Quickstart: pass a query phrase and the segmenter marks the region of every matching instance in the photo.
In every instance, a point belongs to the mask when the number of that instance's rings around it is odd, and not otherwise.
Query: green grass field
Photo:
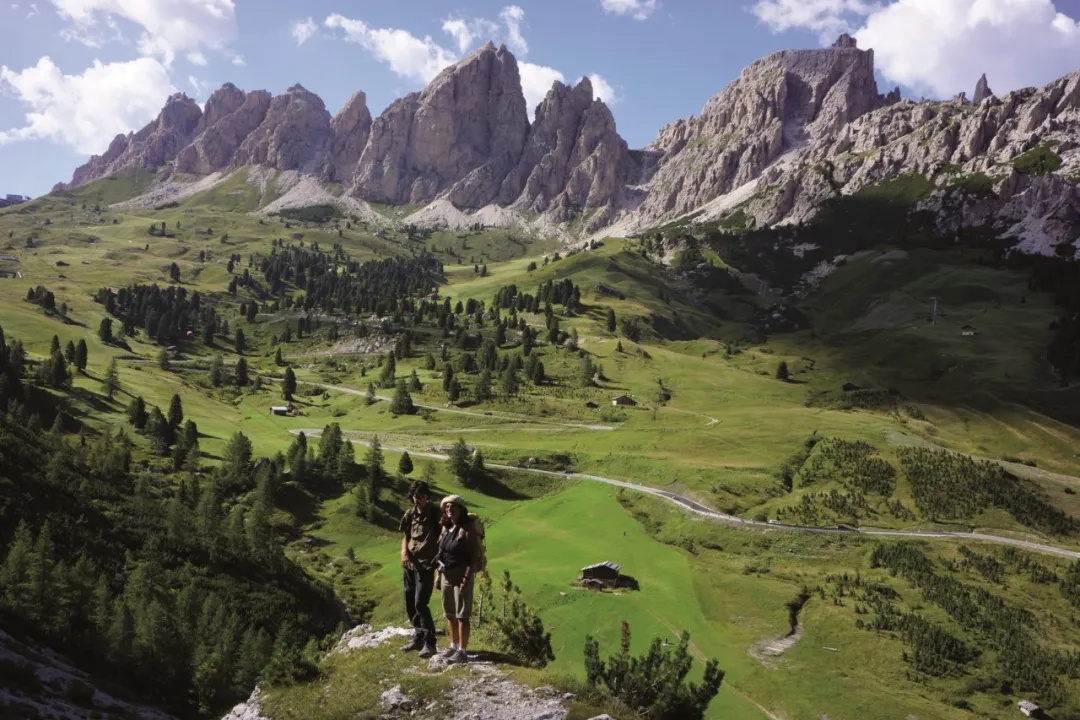
[[[162,210],[113,210],[106,207],[148,188],[151,178],[125,175],[0,212],[0,239],[21,277],[0,279],[0,322],[6,337],[22,339],[32,362],[47,357],[50,339],[88,341],[90,365],[68,391],[52,391],[64,409],[92,433],[127,425],[123,410],[135,395],[164,409],[175,392],[199,428],[206,462],[213,462],[235,431],[246,433],[260,456],[272,456],[292,443],[291,431],[340,423],[350,438],[421,450],[449,446],[460,436],[498,464],[563,457],[573,470],[671,489],[734,515],[772,517],[806,493],[781,489],[777,471],[812,436],[867,442],[895,467],[900,446],[930,445],[997,461],[1008,457],[1038,464],[1007,466],[1033,483],[1052,507],[1080,516],[1080,434],[1076,424],[1077,389],[1058,387],[1042,356],[1054,309],[1046,296],[1028,290],[1025,276],[977,264],[962,251],[878,249],[852,258],[798,305],[811,321],[810,328],[765,336],[756,323],[775,300],[675,276],[640,254],[635,241],[609,239],[596,249],[554,259],[555,243],[501,231],[437,232],[415,241],[404,227],[377,232],[343,217],[324,224],[249,214],[268,199],[242,175]],[[459,488],[441,463],[434,463],[440,489],[462,493],[488,522],[490,566],[510,571],[553,634],[554,672],[581,675],[584,636],[594,634],[605,652],[617,646],[620,620],[631,622],[635,649],[688,629],[698,661],[715,656],[728,674],[710,718],[851,718],[960,718],[973,716],[953,702],[968,693],[977,717],[1011,717],[1018,694],[965,689],[991,671],[976,665],[967,678],[910,679],[900,639],[856,629],[853,608],[813,596],[802,611],[803,638],[782,656],[761,661],[750,650],[788,631],[787,603],[805,586],[827,585],[830,574],[867,572],[871,542],[835,537],[733,531],[687,519],[666,506],[587,481],[542,482],[524,474],[507,477],[487,494]],[[398,378],[415,369],[424,387],[413,399],[436,408],[430,415],[392,416],[385,401],[368,407],[361,396],[325,390],[311,382],[365,389],[378,376],[378,356],[326,338],[325,329],[287,344],[273,342],[284,326],[283,317],[261,315],[250,324],[238,312],[249,291],[227,295],[229,255],[268,254],[275,239],[330,249],[336,243],[358,259],[414,254],[426,246],[446,262],[444,297],[490,301],[505,284],[532,293],[543,281],[569,278],[581,288],[583,311],[561,322],[604,373],[598,386],[580,387],[574,380],[581,360],[571,348],[539,346],[551,383],[464,409],[473,414],[446,413],[439,372],[423,369],[423,355],[442,340],[432,332],[417,354],[398,363]],[[142,334],[127,339],[131,351],[99,342],[96,330],[106,311],[91,299],[96,290],[139,282],[166,285],[170,262],[180,266],[182,287],[215,297],[218,313],[248,336],[247,363],[266,381],[262,390],[210,387],[205,370],[216,353],[229,369],[239,359],[227,337],[183,347],[165,371],[154,362],[161,349]],[[402,623],[392,523],[402,497],[396,489],[375,526],[356,518],[354,494],[320,498],[298,490],[283,500],[279,520],[283,532],[319,537],[328,544],[310,558],[298,543],[291,552],[311,571],[326,576],[378,623]],[[580,567],[611,558],[641,583],[638,592],[590,593],[572,585]],[[1047,537],[1000,510],[989,510],[955,526],[1075,547],[1076,537]],[[280,346],[300,379],[299,417],[273,417],[267,406],[281,402],[273,353]],[[1015,578],[1000,592],[1039,611],[1041,617],[1075,618],[1075,609]],[[878,503],[862,524],[898,528],[925,528],[929,518],[891,515]],[[26,301],[27,289],[42,284],[68,307],[67,321]],[[878,408],[845,406],[845,382],[894,398]],[[120,358],[121,391],[110,403],[99,382],[111,357]],[[639,317],[642,334],[637,343],[604,325],[609,307],[620,320]],[[282,707],[303,708],[313,689],[280,690]],[[901,472],[892,498],[913,509],[911,486]],[[1075,640],[1075,628],[1046,619],[1041,628]],[[615,409],[611,396],[632,394],[638,406]],[[934,558],[955,559],[955,547],[934,545]],[[175,237],[150,236],[148,227],[163,223]],[[349,548],[363,565],[350,571],[343,563]],[[781,360],[791,369],[788,383],[774,378]],[[917,605],[914,590],[897,582],[897,593]],[[939,299],[938,323],[929,323],[931,296]],[[544,315],[522,314],[528,324],[542,329]],[[654,404],[658,378],[671,396]],[[155,462],[142,439],[140,458]]]

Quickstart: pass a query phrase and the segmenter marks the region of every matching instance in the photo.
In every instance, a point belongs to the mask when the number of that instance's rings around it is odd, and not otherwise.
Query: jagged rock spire
[[[977,105],[981,103],[985,98],[995,95],[989,87],[986,74],[983,73],[977,83],[973,99],[973,103]]]

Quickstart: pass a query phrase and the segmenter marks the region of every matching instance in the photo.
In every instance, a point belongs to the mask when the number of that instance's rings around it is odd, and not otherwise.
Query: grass
[[[1027,289],[1027,277],[993,268],[983,252],[904,245],[901,251],[875,235],[882,216],[898,216],[929,190],[928,180],[908,175],[864,190],[850,215],[834,206],[830,222],[863,234],[852,246],[873,248],[853,256],[797,307],[812,319],[810,329],[766,338],[754,323],[773,300],[668,272],[641,255],[633,241],[605,240],[600,248],[554,260],[555,242],[503,230],[437,232],[419,240],[398,229],[373,233],[345,218],[263,218],[247,214],[259,202],[257,189],[241,175],[165,210],[97,211],[93,207],[140,193],[148,178],[120,178],[35,200],[29,212],[0,211],[0,230],[25,277],[0,281],[0,321],[8,338],[22,338],[33,360],[47,354],[51,336],[89,343],[90,372],[57,398],[93,433],[124,424],[123,408],[135,394],[164,409],[175,392],[202,432],[201,447],[211,462],[238,429],[251,438],[260,457],[289,447],[292,431],[339,422],[351,438],[425,450],[464,437],[493,463],[566,456],[572,469],[669,488],[748,518],[799,498],[779,495],[776,469],[812,434],[869,442],[889,461],[899,444],[930,444],[993,459],[1009,456],[1037,459],[1038,468],[1022,468],[1060,508],[1077,515],[1080,466],[1076,389],[1059,388],[1041,358],[1054,308],[1047,297]],[[921,684],[906,679],[900,642],[855,629],[851,608],[812,600],[803,611],[804,639],[774,664],[766,665],[747,654],[755,643],[787,632],[787,604],[802,587],[848,569],[867,573],[868,544],[849,539],[734,532],[687,519],[660,504],[593,483],[510,474],[481,491],[460,488],[436,462],[439,489],[458,492],[487,520],[492,569],[508,569],[552,630],[557,658],[551,673],[580,677],[584,634],[595,634],[605,652],[617,646],[620,619],[631,621],[637,650],[653,638],[690,630],[697,659],[716,656],[729,675],[709,717],[762,718],[761,705],[784,717],[970,717],[948,703],[964,690],[957,682]],[[576,388],[573,378],[581,360],[567,348],[540,347],[551,384],[469,408],[494,415],[391,416],[386,402],[367,407],[361,397],[311,388],[299,394],[300,418],[270,416],[266,407],[281,398],[275,382],[260,392],[207,388],[202,370],[217,351],[230,367],[239,357],[225,346],[184,348],[184,360],[165,372],[152,362],[161,348],[136,336],[130,352],[98,342],[95,331],[105,312],[90,299],[97,288],[140,282],[166,283],[169,263],[178,263],[184,288],[219,297],[219,312],[248,335],[251,374],[277,375],[271,339],[282,323],[245,322],[238,309],[251,296],[226,297],[230,274],[218,260],[268,251],[276,238],[328,248],[338,242],[359,259],[435,248],[448,261],[443,296],[490,301],[503,284],[531,293],[544,281],[570,278],[582,289],[583,313],[561,320],[608,378],[597,387]],[[389,492],[375,526],[357,519],[353,493],[328,498],[290,487],[276,521],[293,536],[312,534],[328,542],[315,553],[291,548],[304,567],[335,582],[344,601],[381,623],[402,623],[393,529],[402,499],[400,485]],[[283,717],[299,717],[330,689],[317,717],[345,717],[372,704],[377,680],[401,675],[404,660],[379,654],[332,659],[318,681],[270,692]],[[320,335],[283,346],[302,380],[364,388],[377,372],[375,355],[325,356],[336,348]],[[620,562],[642,584],[639,593],[586,593],[571,585],[579,567],[605,558]],[[839,397],[846,381],[877,391],[899,390],[902,409],[849,410],[807,404],[811,396]],[[425,387],[414,399],[440,408],[446,402],[437,373],[421,369],[422,354],[439,339],[433,334],[421,353],[398,364],[399,378],[416,369]],[[28,286],[44,285],[70,306],[70,325],[24,301]],[[1019,537],[1038,537],[1000,512],[973,519],[977,528]],[[607,308],[620,320],[639,317],[647,330],[639,343],[605,329]],[[110,404],[98,381],[111,357],[121,357],[122,393]],[[1016,581],[1008,596],[1059,613],[1061,604]],[[742,268],[730,255],[710,246],[702,254],[713,265]],[[998,699],[980,695],[978,717],[1005,716]],[[614,411],[609,399],[619,392],[639,398],[639,407]],[[926,520],[873,517],[873,522],[894,527],[923,527]],[[650,405],[659,377],[673,396],[653,413]],[[615,431],[592,431],[558,424],[571,421],[617,425]],[[163,222],[175,238],[150,237],[146,227]],[[780,360],[791,368],[791,383],[773,379]],[[932,296],[939,299],[938,324],[927,323]],[[436,696],[444,686],[432,681],[414,692]],[[913,507],[902,476],[895,497]],[[958,332],[967,323],[979,330],[973,338]],[[396,468],[397,454],[387,451],[387,467]],[[350,547],[360,561],[344,564]],[[524,317],[539,328],[544,317]]]
[[[1027,175],[1042,175],[1060,170],[1064,161],[1052,148],[1049,143],[1041,143],[1013,159],[1013,167],[1017,172]]]

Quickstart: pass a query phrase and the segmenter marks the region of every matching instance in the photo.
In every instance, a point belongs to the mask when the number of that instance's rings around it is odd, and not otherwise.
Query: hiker
[[[430,487],[425,481],[416,481],[411,484],[409,495],[414,506],[405,513],[398,528],[402,533],[401,554],[406,612],[414,628],[414,639],[400,649],[404,651],[420,650],[420,657],[427,658],[436,654],[434,621],[428,605],[435,586],[435,561],[439,548],[440,510],[430,501]]]
[[[470,517],[464,500],[455,494],[443,499],[441,503],[443,530],[439,542],[437,565],[440,573],[439,584],[442,593],[443,607],[448,621],[451,645],[444,655],[447,661],[453,663],[466,663],[470,629],[469,620],[472,608],[475,575],[482,567],[482,557],[476,524]]]

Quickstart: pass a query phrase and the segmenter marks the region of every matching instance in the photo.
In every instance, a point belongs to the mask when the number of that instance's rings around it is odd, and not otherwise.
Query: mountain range
[[[1038,88],[1025,88],[997,97],[984,74],[969,102],[964,92],[949,101],[903,100],[898,89],[880,94],[875,79],[873,50],[858,48],[854,39],[843,34],[831,48],[777,52],[755,62],[705,105],[700,115],[670,123],[646,148],[632,151],[619,135],[613,115],[585,78],[572,87],[557,81],[529,119],[516,59],[509,50],[489,43],[443,71],[422,91],[405,95],[373,119],[363,92],[358,92],[332,117],[319,97],[297,84],[278,97],[262,90],[245,92],[228,83],[209,96],[204,108],[183,93],[170,97],[156,120],[137,132],[116,136],[104,154],[93,157],[57,188],[77,186],[128,169],[158,172],[159,184],[141,202],[149,205],[204,189],[242,168],[264,168],[248,178],[265,186],[274,170],[278,198],[263,211],[328,202],[355,210],[371,203],[407,207],[417,225],[534,224],[564,234],[632,234],[690,214],[702,221],[737,215],[752,227],[807,221],[830,199],[855,194],[878,183],[914,173],[926,181],[916,209],[932,212],[942,234],[980,226],[1014,238],[1022,250],[1047,254],[1078,241],[1073,226],[1080,216],[1080,71]]]

